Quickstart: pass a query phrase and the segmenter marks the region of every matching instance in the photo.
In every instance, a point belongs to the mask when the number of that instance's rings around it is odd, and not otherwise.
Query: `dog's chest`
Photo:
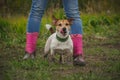
[[[68,42],[62,42],[56,41],[54,45],[54,48],[57,49],[66,50],[64,49],[69,49],[70,46]]]
[[[52,41],[51,46],[51,48],[59,50],[65,50],[73,48],[72,47],[72,42],[70,38],[66,41],[64,42],[62,42],[58,41],[55,37]]]

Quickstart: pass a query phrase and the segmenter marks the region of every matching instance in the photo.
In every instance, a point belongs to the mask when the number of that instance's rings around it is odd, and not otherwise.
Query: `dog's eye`
[[[68,26],[70,24],[67,23],[64,25]]]
[[[58,23],[58,26],[62,26],[61,22],[59,25]]]

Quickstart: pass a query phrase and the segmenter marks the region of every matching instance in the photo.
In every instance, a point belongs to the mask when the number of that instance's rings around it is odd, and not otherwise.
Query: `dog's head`
[[[59,36],[64,36],[62,37],[68,36],[70,31],[70,27],[73,21],[73,19],[72,18],[68,19],[61,19],[63,20],[59,19],[58,19],[53,16],[53,25],[57,26],[56,27],[56,31]]]

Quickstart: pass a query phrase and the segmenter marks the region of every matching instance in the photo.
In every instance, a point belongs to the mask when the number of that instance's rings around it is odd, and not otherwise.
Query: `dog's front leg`
[[[70,54],[73,55],[73,49],[70,49]]]
[[[51,61],[55,62],[55,57],[54,56],[55,54],[54,49],[51,49],[50,51],[50,55]]]
[[[68,63],[73,61],[73,51],[74,50],[70,49],[68,51],[67,61]]]
[[[60,54],[60,57],[59,62],[63,64],[64,64],[64,59],[63,54]]]

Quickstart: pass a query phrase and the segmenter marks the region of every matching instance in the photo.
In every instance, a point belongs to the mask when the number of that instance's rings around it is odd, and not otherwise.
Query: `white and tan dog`
[[[63,63],[64,63],[64,59],[63,56],[67,54],[69,55],[73,55],[73,43],[69,34],[70,32],[70,26],[72,23],[73,19],[66,19],[62,20],[56,19],[54,16],[53,19],[53,23],[56,27],[56,32],[51,35],[48,39],[45,46],[44,50],[45,54],[44,57],[48,57],[47,56],[50,50],[50,55],[53,60],[54,58],[54,56],[57,51],[60,51],[60,54],[59,52],[60,56],[60,62]],[[66,53],[63,53],[64,52]]]

